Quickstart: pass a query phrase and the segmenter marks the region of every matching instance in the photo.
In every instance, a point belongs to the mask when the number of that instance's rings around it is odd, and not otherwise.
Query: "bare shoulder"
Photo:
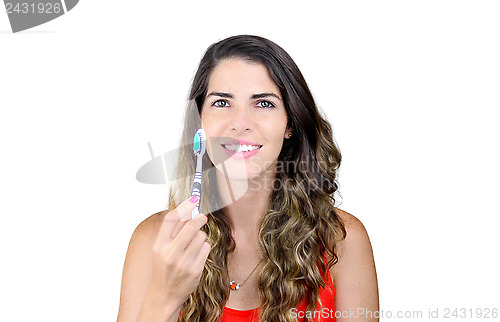
[[[141,222],[136,228],[133,233],[129,243],[123,269],[119,311],[117,320],[121,322],[130,321],[136,321],[151,281],[152,277],[153,264],[152,251],[153,245],[166,212],[160,212],[150,216]]]
[[[131,244],[133,243],[135,244],[140,243],[151,248],[158,234],[163,221],[165,216],[169,212],[166,210],[152,214],[141,222],[135,229],[131,239]]]
[[[379,306],[378,299],[378,285],[375,264],[371,244],[366,230],[362,222],[357,218],[348,212],[335,208],[336,213],[338,214],[344,223],[347,235],[345,239],[337,243],[337,248],[338,262],[331,269],[331,273],[335,287],[335,302],[336,310],[343,312],[348,312],[355,311],[359,308],[363,308],[365,312],[369,311],[373,312],[378,311]],[[363,319],[363,321],[379,321],[374,317],[369,319]],[[352,319],[336,319],[340,322]]]
[[[351,214],[339,208],[335,208],[335,211],[340,218],[343,222],[347,233],[345,240],[343,240],[338,244],[348,244],[355,243],[364,242],[368,241],[368,235],[366,230],[362,222],[358,218]]]
[[[355,260],[354,256],[362,256],[367,260],[372,260],[372,248],[368,234],[368,233],[363,224],[357,217],[345,211],[338,208],[334,209],[343,222],[346,230],[346,238],[337,242],[337,254],[339,258],[338,265],[334,265],[333,269],[348,265],[350,261]]]
[[[151,237],[149,238],[155,239],[158,233],[164,218],[168,211],[160,211],[150,216],[142,221],[137,227],[134,233],[136,232],[141,235]]]

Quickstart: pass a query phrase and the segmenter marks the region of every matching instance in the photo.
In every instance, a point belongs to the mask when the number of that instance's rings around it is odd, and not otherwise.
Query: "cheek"
[[[220,120],[216,116],[211,113],[202,111],[201,116],[201,125],[205,131],[206,132],[213,132],[213,128],[219,124]]]
[[[276,120],[276,121],[268,123],[266,127],[266,133],[269,133],[269,137],[273,144],[280,145],[282,144],[282,140],[284,139],[284,135],[286,128],[286,123],[284,123],[280,120]]]
[[[212,136],[210,130],[205,129],[205,131],[207,138],[207,151],[208,155],[210,158],[213,163],[214,158],[213,151],[213,147],[214,141],[212,140]]]
[[[219,153],[216,149],[217,139],[218,135],[217,128],[216,129],[217,122],[215,122],[209,117],[204,117],[202,114],[202,120],[201,124],[205,132],[207,139],[207,149],[206,151],[210,159],[214,164],[215,162],[216,164],[215,159],[220,159],[220,156],[214,156],[214,148],[217,153]]]

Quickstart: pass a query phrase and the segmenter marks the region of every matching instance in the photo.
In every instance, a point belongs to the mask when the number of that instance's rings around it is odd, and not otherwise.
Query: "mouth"
[[[224,151],[228,156],[237,159],[245,159],[254,155],[258,153],[263,146],[264,145],[252,144],[240,144],[236,142],[229,142],[225,144],[221,144]]]

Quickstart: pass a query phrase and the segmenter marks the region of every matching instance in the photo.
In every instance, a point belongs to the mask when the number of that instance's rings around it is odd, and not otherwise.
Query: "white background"
[[[330,121],[343,156],[340,176],[342,208],[362,220],[371,238],[378,273],[381,310],[390,311],[421,310],[426,321],[429,309],[464,308],[500,308],[499,294],[498,231],[500,208],[495,199],[499,191],[498,117],[500,80],[500,4],[496,1],[351,1],[347,2],[233,1],[175,1],[105,1],[81,1],[71,12],[55,20],[22,33],[12,34],[6,13],[0,12],[0,135],[1,139],[0,312],[1,321],[109,321],[116,320],[123,263],[131,233],[142,220],[165,207],[167,186],[141,184],[135,180],[136,171],[150,159],[147,142],[151,142],[156,155],[175,148],[179,140],[182,117],[190,82],[206,47],[219,40],[235,34],[254,34],[270,38],[289,52],[303,72],[317,102]]]

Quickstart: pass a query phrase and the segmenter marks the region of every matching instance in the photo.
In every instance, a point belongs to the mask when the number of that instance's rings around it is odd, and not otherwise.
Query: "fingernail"
[[[190,202],[195,204],[196,203],[197,203],[199,199],[198,200],[198,196],[195,195],[193,196],[189,199]]]

